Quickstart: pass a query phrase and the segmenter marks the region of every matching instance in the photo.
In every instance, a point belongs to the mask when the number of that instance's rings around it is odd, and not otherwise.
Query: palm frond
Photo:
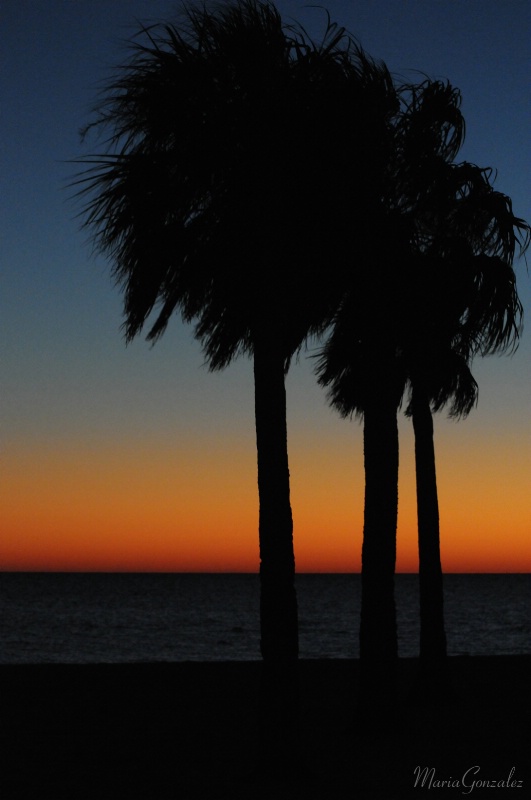
[[[407,414],[411,409],[411,391],[420,382],[428,392],[434,412],[448,405],[450,417],[466,416],[477,401],[477,385],[469,369],[473,355],[509,352],[517,346],[522,327],[523,309],[517,293],[513,262],[518,244],[524,253],[529,244],[530,230],[528,224],[513,214],[510,198],[493,188],[494,172],[466,162],[453,162],[466,135],[459,91],[448,83],[426,79],[419,84],[405,84],[399,88],[400,107],[392,119],[394,154],[389,160],[386,187],[382,194],[381,239],[386,245],[371,257],[373,272],[384,277],[380,285],[381,301],[394,296],[397,311],[395,324],[387,328],[387,335],[394,344],[398,373],[408,375],[410,397]],[[351,304],[343,304],[336,317],[333,332],[318,360],[317,371],[320,383],[328,388],[330,401],[345,416],[363,407],[363,386],[354,386],[354,380],[363,381],[374,378],[362,365],[363,348],[378,358],[377,338],[374,321],[388,318],[388,312],[378,316],[374,299],[378,284],[375,279],[370,291],[359,268],[352,273],[351,294],[355,286],[362,300],[355,312]],[[356,315],[358,325],[356,332],[344,322]],[[385,268],[386,261],[394,266],[397,278],[392,279]],[[366,308],[371,308],[375,319],[368,318]],[[402,378],[396,384],[406,386]]]
[[[385,65],[373,61],[343,28],[328,19],[323,38],[313,41],[300,25],[285,26],[272,2],[237,0],[216,7],[187,4],[177,22],[142,27],[130,44],[128,60],[119,65],[104,90],[85,133],[98,136],[100,151],[76,162],[84,168],[74,184],[83,208],[84,225],[91,233],[94,248],[111,260],[113,274],[124,295],[124,328],[128,340],[138,334],[150,319],[148,338],[155,342],[176,311],[192,323],[214,369],[224,365],[240,352],[252,352],[252,316],[267,306],[282,326],[287,365],[309,335],[326,329],[340,300],[353,255],[368,251],[383,189],[387,151],[393,146],[388,123],[399,107],[392,79]],[[353,223],[359,233],[352,239]]]

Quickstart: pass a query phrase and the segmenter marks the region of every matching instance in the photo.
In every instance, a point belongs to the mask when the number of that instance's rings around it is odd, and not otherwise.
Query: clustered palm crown
[[[143,29],[144,40],[135,42],[132,57],[105,91],[90,129],[108,133],[105,154],[87,158],[88,168],[81,177],[87,227],[92,229],[95,246],[113,260],[115,278],[125,291],[125,333],[130,340],[149,322],[149,340],[159,337],[176,309],[189,321],[193,320],[211,368],[222,368],[240,351],[252,353],[256,327],[277,319],[282,329],[286,364],[311,331],[322,330],[330,319],[345,275],[351,270],[352,253],[362,253],[373,245],[369,235],[379,209],[384,163],[389,145],[388,121],[397,109],[391,76],[385,67],[372,61],[344,30],[329,22],[322,42],[313,42],[300,27],[284,25],[272,4],[243,0],[214,11],[188,6],[181,24]]]
[[[406,388],[421,382],[431,398],[432,410],[437,412],[451,400],[450,416],[465,416],[477,401],[477,386],[469,369],[473,355],[499,353],[517,347],[523,313],[512,265],[518,243],[523,253],[529,242],[529,225],[513,214],[510,198],[492,187],[492,171],[467,162],[454,163],[464,138],[465,124],[460,110],[461,94],[448,83],[426,80],[418,85],[406,84],[397,88],[400,109],[391,122],[395,146],[388,164],[386,192],[382,197],[385,245],[371,254],[371,263],[353,268],[353,280],[336,315],[333,332],[322,351],[317,367],[320,383],[329,387],[330,402],[345,416],[355,413],[361,417],[368,399],[366,386],[374,379],[374,363],[387,355],[388,390],[399,405]]]

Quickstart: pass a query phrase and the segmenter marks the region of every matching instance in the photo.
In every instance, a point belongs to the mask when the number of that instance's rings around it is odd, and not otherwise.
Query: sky
[[[69,161],[87,152],[78,131],[88,121],[101,81],[123,57],[123,44],[143,21],[171,20],[178,6],[167,0],[0,0],[0,90],[2,99],[0,254],[0,571],[258,571],[256,456],[251,361],[243,358],[221,373],[209,373],[191,330],[176,317],[154,348],[140,338],[126,347],[121,330],[123,300],[111,281],[108,261],[93,255],[66,186],[76,170]],[[346,27],[372,56],[383,60],[402,79],[444,78],[461,89],[468,136],[458,159],[497,168],[496,188],[512,196],[515,213],[530,221],[530,4],[525,0],[330,0],[326,5],[333,19]],[[447,572],[531,572],[531,322],[515,355],[477,360],[472,368],[479,385],[479,404],[466,421],[452,422],[441,412],[435,420],[443,569]],[[362,429],[357,421],[342,420],[330,409],[312,374],[312,346],[292,368],[287,378],[288,434],[296,564],[299,572],[360,571],[364,493]],[[401,415],[397,572],[418,570],[412,424]],[[295,0],[279,0],[277,7],[288,22],[292,16],[317,38],[324,28],[325,13]],[[531,282],[523,260],[516,262],[519,290],[528,322],[531,317]]]

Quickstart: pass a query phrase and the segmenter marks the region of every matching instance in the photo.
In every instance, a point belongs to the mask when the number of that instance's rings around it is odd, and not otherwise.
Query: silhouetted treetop
[[[346,31],[329,21],[321,41],[312,41],[297,24],[284,25],[273,4],[244,0],[211,10],[187,5],[177,23],[145,27],[131,45],[131,56],[106,87],[88,129],[102,137],[105,152],[84,159],[88,166],[80,181],[86,198],[85,223],[92,231],[95,248],[111,257],[116,281],[125,288],[125,331],[128,339],[134,337],[156,310],[147,338],[158,338],[177,307],[188,322],[194,319],[211,368],[221,368],[240,352],[252,352],[255,321],[265,313],[281,319],[287,363],[311,330],[320,329],[329,319],[354,255],[373,246],[374,219],[378,215],[390,140],[388,120],[397,112],[397,99],[388,69],[370,58]]]

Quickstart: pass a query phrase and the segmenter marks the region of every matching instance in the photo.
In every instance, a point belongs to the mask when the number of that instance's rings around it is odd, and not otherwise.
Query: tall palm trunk
[[[294,582],[295,566],[288,463],[284,359],[280,336],[276,342],[275,332],[270,324],[265,333],[256,335],[254,353],[255,413],[257,442],[259,510],[260,579],[261,593],[260,604],[262,671],[262,720],[265,745],[281,757],[292,755],[298,732],[299,689],[298,684],[298,609]]]
[[[433,427],[433,418],[427,393],[418,384],[413,388],[412,403],[412,416],[415,438],[415,453],[418,529],[420,616],[420,659],[424,662],[441,663],[446,657],[446,637],[444,623],[443,577],[441,565],[438,497],[436,475]]]
[[[362,554],[362,589],[360,633],[361,703],[384,705],[394,700],[398,652],[394,584],[396,553],[396,536],[398,505],[398,441],[397,408],[392,392],[381,390],[374,391],[364,411],[364,444],[365,490],[364,523]]]
[[[418,676],[413,692],[417,702],[430,705],[444,703],[450,690],[446,654],[446,637],[444,623],[443,579],[441,566],[439,520],[433,429],[433,419],[428,396],[418,381],[414,381],[411,408],[415,439],[419,564],[420,634],[420,652]]]

